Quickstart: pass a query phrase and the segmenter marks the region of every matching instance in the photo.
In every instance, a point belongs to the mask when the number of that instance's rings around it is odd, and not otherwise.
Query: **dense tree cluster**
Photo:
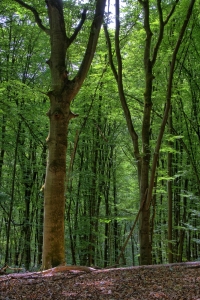
[[[45,209],[44,198],[48,198],[50,203],[59,203],[61,193],[64,216],[64,254],[68,264],[106,267],[116,265],[132,265],[197,260],[200,241],[200,174],[199,156],[200,138],[200,44],[199,40],[200,12],[198,0],[162,0],[135,0],[115,2],[115,12],[111,9],[109,0],[105,9],[103,21],[97,18],[100,7],[91,1],[86,8],[85,1],[68,0],[64,1],[33,1],[26,8],[25,1],[3,1],[0,10],[0,104],[0,265],[24,266],[27,270],[42,265],[43,233]],[[43,254],[43,269],[62,261],[62,254],[48,264],[48,254]],[[56,204],[50,214],[59,215]],[[99,38],[95,28],[102,25]],[[64,130],[66,124],[66,135],[61,136],[59,132]],[[61,41],[55,26],[61,29]],[[54,244],[50,243],[48,247],[55,247],[56,239]],[[46,233],[45,244],[50,237]],[[56,154],[56,160],[52,158],[52,153]],[[93,47],[98,38],[97,48]],[[63,157],[66,151],[66,163]],[[61,2],[63,6],[55,6]],[[59,47],[56,38],[60,41]]]

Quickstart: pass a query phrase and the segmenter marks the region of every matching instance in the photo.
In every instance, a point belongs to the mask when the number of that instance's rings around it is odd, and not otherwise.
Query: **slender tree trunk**
[[[163,263],[162,250],[163,249],[162,244],[163,237],[162,226],[164,222],[163,217],[163,213],[161,209],[159,212],[159,219],[158,223],[159,229],[159,233],[158,250],[158,259],[157,263],[161,264]],[[163,195],[161,195],[160,198],[160,207],[163,207]]]
[[[108,162],[107,166],[105,161],[105,167],[107,174],[103,176],[106,177],[106,181],[104,185],[104,189],[105,205],[105,214],[106,218],[109,218],[110,212],[109,198],[110,184],[110,179],[111,181],[110,175],[111,163]],[[109,237],[110,227],[110,223],[106,222],[105,225],[105,233],[104,252],[104,266],[105,268],[108,264],[109,260],[111,256],[111,249],[109,249]],[[112,154],[111,152],[110,159],[112,159]],[[109,151],[106,152],[109,153]]]
[[[74,216],[74,229],[73,238],[74,248],[75,250],[76,249],[77,241],[77,232],[79,228],[78,224],[79,210],[80,203],[81,186],[81,178],[82,176],[80,175],[78,180],[77,191],[76,200]],[[79,168],[80,174],[81,174],[83,167],[84,154],[83,150],[81,150],[80,157],[80,164]],[[75,253],[72,257],[74,261],[75,259],[74,264],[76,260],[76,256]]]
[[[114,242],[114,260],[116,263],[119,253],[119,227],[117,218],[118,216],[117,199],[117,190],[116,173],[116,167],[114,164],[114,167],[112,171],[113,183],[113,196],[114,214],[115,218],[113,224]],[[114,151],[113,159],[114,157],[113,161],[116,161],[116,154]]]
[[[153,77],[152,69],[151,52],[150,54],[151,46],[152,32],[151,32],[149,20],[150,15],[149,10],[149,1],[143,1],[144,21],[144,27],[146,34],[146,38],[144,54],[145,83],[144,102],[144,107],[142,127],[142,139],[143,153],[141,170],[140,183],[140,204],[142,204],[146,196],[149,184],[149,177],[150,155],[150,143],[149,145],[150,137],[150,126],[152,103],[152,88],[154,76]],[[151,264],[152,260],[151,257],[151,253],[152,247],[150,239],[150,206],[147,202],[143,207],[140,214],[139,224],[140,246],[140,260],[141,264]]]
[[[41,265],[42,261],[42,254],[43,236],[43,232],[42,230],[43,226],[44,212],[44,208],[42,204],[41,203],[43,200],[43,185],[40,189],[41,194],[40,192],[38,199],[39,200],[37,205],[36,214],[36,218],[38,226],[37,225],[36,231],[37,249],[37,264],[40,265]],[[46,142],[43,146],[41,157],[42,161],[43,168],[45,171],[46,161],[46,153],[47,151]],[[44,183],[45,179],[45,173],[43,173],[41,180],[42,183]],[[40,185],[41,187],[41,182]]]
[[[25,214],[23,230],[24,232],[24,251],[25,257],[24,262],[25,260],[25,266],[26,270],[29,270],[29,268],[31,261],[31,226],[30,213],[30,209],[31,191],[31,187],[29,183],[25,184]],[[29,174],[26,175],[29,176]],[[32,183],[31,184],[32,186]]]
[[[168,261],[169,263],[173,263],[173,259],[172,240],[172,225],[173,217],[172,190],[172,181],[170,178],[167,183],[167,185],[168,191],[167,189],[168,195]],[[168,160],[167,158],[168,164],[168,176],[171,178],[173,174],[172,173],[172,152],[168,152]],[[168,123],[169,130],[169,134],[172,134],[172,105],[170,108]],[[173,146],[171,141],[170,143],[169,141],[169,147]]]
[[[2,171],[4,159],[5,150],[4,146],[5,148],[5,142],[6,126],[6,118],[3,114],[2,119],[2,125],[1,130],[2,128],[1,135],[1,142],[0,157],[0,185],[1,183],[2,175]]]
[[[131,235],[131,244],[132,258],[132,265],[135,266],[135,255],[134,240],[133,235]],[[131,228],[130,229],[131,231]]]
[[[191,259],[191,238],[192,234],[190,230],[188,233],[187,244],[187,248],[186,253],[187,251],[187,260],[190,261]]]
[[[10,235],[12,216],[14,200],[15,182],[16,171],[17,165],[17,154],[18,150],[20,133],[21,127],[21,122],[19,122],[18,127],[16,140],[15,145],[15,149],[14,156],[12,180],[11,195],[10,205],[8,218],[6,234],[6,243],[5,260],[5,264],[7,264],[9,259],[9,255],[10,239]]]
[[[183,229],[180,230],[179,238],[180,242],[179,243],[178,260],[178,262],[182,262],[184,249],[184,243],[186,231]],[[182,222],[182,226],[184,226],[184,224],[185,224],[187,220],[186,221],[187,211],[187,197],[183,197],[183,209]],[[184,185],[184,190],[187,191],[188,189],[188,180],[186,177]]]
[[[24,147],[25,143],[24,138],[24,129],[23,131],[20,138],[21,149],[20,154],[21,152],[20,160],[19,158],[20,162],[22,173],[24,188],[24,198],[25,204],[23,224],[22,231],[22,235],[24,238],[24,258],[25,266],[26,270],[29,270],[29,268],[31,261],[31,235],[32,231],[31,208],[32,189],[35,183],[36,179],[37,172],[33,171],[33,166],[36,167],[36,148],[34,142],[30,138],[30,143],[28,151],[28,156],[25,151],[24,153],[25,148]]]

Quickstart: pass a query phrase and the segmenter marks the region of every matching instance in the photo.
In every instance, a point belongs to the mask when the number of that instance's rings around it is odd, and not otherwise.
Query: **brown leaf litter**
[[[70,300],[75,299],[79,300],[83,299],[116,300],[149,300],[153,299],[200,300],[200,263],[196,262],[190,263],[145,266],[107,269],[96,270],[83,267],[81,271],[76,267],[70,267],[71,270],[64,268],[61,269],[57,268],[42,272],[12,274],[0,276],[0,300],[41,299],[53,299],[57,300],[62,299],[66,299]]]

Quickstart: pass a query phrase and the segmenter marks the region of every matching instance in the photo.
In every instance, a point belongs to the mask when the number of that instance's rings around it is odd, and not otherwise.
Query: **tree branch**
[[[23,7],[29,10],[34,14],[35,20],[40,29],[42,29],[46,34],[50,35],[50,30],[43,25],[38,13],[36,9],[33,7],[27,4],[21,0],[13,0],[19,4]]]
[[[153,67],[156,61],[157,56],[159,48],[163,38],[164,32],[164,28],[163,15],[161,5],[161,0],[157,0],[157,6],[159,18],[159,24],[160,22],[159,30],[159,34],[157,42],[154,48],[152,59],[152,67]]]
[[[150,20],[149,15],[150,17],[149,6],[149,1],[141,1],[139,0],[139,3],[141,3],[143,7],[144,17],[144,29],[146,33],[145,47],[144,54],[144,61],[145,71],[146,73],[151,72],[152,67],[150,58],[151,56],[151,46],[152,34],[153,36],[150,25]],[[147,76],[149,76],[148,73]]]
[[[110,38],[107,27],[107,24],[104,24],[103,28],[104,28],[105,35],[108,49],[109,60],[110,66],[114,75],[115,78],[118,83],[118,76],[116,68],[113,62],[112,49]]]
[[[170,12],[166,18],[166,20],[164,22],[164,26],[167,24],[173,13],[175,9],[177,4],[178,4],[179,0],[176,0],[175,3],[172,8]]]
[[[84,9],[81,15],[81,19],[73,34],[72,35],[68,40],[68,46],[70,46],[77,36],[83,25],[86,19],[86,15],[87,9]]]
[[[117,60],[118,70],[118,86],[121,87],[123,86],[122,79],[122,63],[120,47],[119,35],[120,33],[120,15],[119,0],[116,0],[115,3],[116,16],[115,17],[116,26],[115,35],[115,48]]]
[[[79,90],[87,74],[91,64],[96,48],[96,47],[98,40],[99,34],[103,20],[104,12],[105,8],[106,0],[97,0],[96,3],[96,9],[95,13],[91,27],[90,33],[87,46],[84,57],[78,72],[73,81],[74,83],[74,94],[76,94]]]
[[[179,1],[180,0],[176,0],[176,1],[167,17],[165,21],[163,19],[163,14],[161,4],[161,0],[157,0],[157,6],[159,18],[160,27],[159,28],[159,34],[156,45],[155,45],[152,57],[152,67],[153,67],[156,61],[157,56],[160,45],[163,39],[164,32],[164,28],[167,24],[169,20],[173,14],[176,6]]]
[[[116,68],[113,61],[111,43],[109,35],[106,24],[104,26],[104,30],[106,38],[108,49],[110,65],[115,78],[117,83],[120,101],[122,106],[127,124],[128,129],[132,140],[134,151],[134,156],[138,164],[137,168],[138,170],[138,178],[140,178],[141,165],[140,162],[140,157],[138,141],[138,136],[136,132],[131,118],[131,114],[127,103],[126,98],[124,91],[123,85],[122,70],[122,61],[121,54],[119,37],[120,33],[120,18],[119,20],[120,15],[119,0],[116,0],[115,3],[116,13],[116,17],[115,22],[116,20],[115,41],[115,47],[117,62],[117,70]]]

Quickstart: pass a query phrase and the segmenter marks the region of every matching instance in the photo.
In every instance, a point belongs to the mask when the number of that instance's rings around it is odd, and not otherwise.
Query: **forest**
[[[52,0],[42,1],[2,0],[0,9],[0,268],[6,265],[27,270],[47,269],[62,264],[104,268],[116,266],[130,266],[195,261],[199,261],[200,239],[200,41],[200,0],[96,0]]]

